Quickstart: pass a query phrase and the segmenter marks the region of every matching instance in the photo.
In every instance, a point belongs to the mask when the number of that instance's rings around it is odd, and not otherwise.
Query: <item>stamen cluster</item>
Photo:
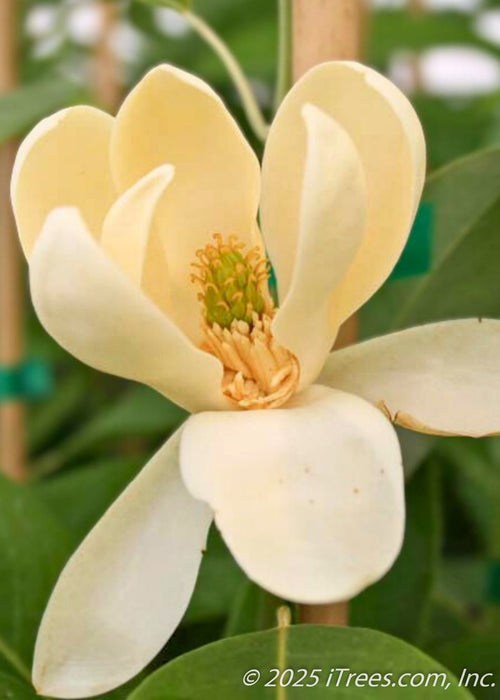
[[[196,253],[199,261],[193,264],[197,272],[190,278],[201,286],[199,298],[202,303],[208,325],[216,323],[222,328],[229,328],[233,320],[240,320],[252,325],[254,312],[259,316],[265,311],[272,312],[272,302],[267,291],[267,282],[269,275],[269,265],[258,246],[243,256],[244,244],[238,243],[235,236],[230,236],[228,242],[224,242],[223,237],[219,234],[213,234],[215,245],[210,244]]]
[[[196,253],[199,262],[193,263],[197,273],[192,275],[192,281],[200,284],[201,292],[198,296],[203,308],[204,349],[217,357],[224,366],[223,392],[242,409],[276,408],[286,402],[296,389],[299,377],[299,365],[294,355],[278,344],[272,333],[271,325],[275,310],[268,288],[269,266],[260,248],[256,248],[245,255],[242,251],[244,247],[233,235],[226,244],[220,234],[214,234],[214,242]]]
[[[220,359],[226,369],[223,388],[226,394],[242,408],[274,408],[280,406],[289,398],[297,384],[299,372],[297,361],[291,353],[277,343],[271,332],[271,318],[265,314],[260,320],[254,312],[252,327],[244,321],[233,321],[230,328],[223,329],[216,324],[206,330],[206,345],[210,352]]]

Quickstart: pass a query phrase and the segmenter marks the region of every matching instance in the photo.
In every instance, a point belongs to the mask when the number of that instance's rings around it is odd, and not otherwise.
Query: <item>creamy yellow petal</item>
[[[425,325],[374,339],[331,354],[318,381],[323,384],[356,394],[378,406],[397,424],[419,432],[442,435],[462,435],[476,437],[500,433],[500,321],[470,319]]]
[[[155,212],[159,200],[174,177],[174,168],[170,165],[163,165],[147,174],[117,200],[109,212],[104,221],[100,244],[105,253],[118,265],[134,284],[141,285],[144,262]]]
[[[100,370],[148,384],[189,411],[228,407],[221,391],[222,366],[216,358],[196,348],[186,337],[121,271],[102,251],[89,233],[76,209],[57,209],[50,215],[34,249],[30,262],[30,283],[34,307],[45,329],[66,349],[82,361]]]
[[[404,527],[403,475],[400,450],[394,429],[381,413],[358,397],[314,385],[298,396],[285,408],[268,411],[205,413],[190,418],[183,428],[180,452],[181,471],[187,487],[193,496],[209,503],[214,511],[216,523],[236,560],[251,579],[278,596],[297,602],[322,603],[349,599],[381,577],[393,563],[400,549]]]
[[[195,251],[209,243],[213,234],[218,232],[226,236],[234,234],[251,247],[256,241],[255,224],[260,188],[260,170],[257,158],[245,140],[238,126],[220,99],[207,84],[197,78],[171,66],[160,66],[149,73],[128,96],[118,114],[112,140],[112,166],[116,181],[121,191],[126,190],[147,173],[161,164],[170,163],[175,167],[176,175],[158,209],[156,222],[167,256],[173,309],[178,323],[194,338],[200,338],[200,313],[196,286],[190,282],[191,263],[195,261]]]
[[[283,102],[272,125],[266,147],[263,166],[262,221],[264,235],[277,275],[281,300],[285,298],[291,283],[301,215],[301,197],[307,153],[307,134],[301,115],[303,104],[310,103],[320,108],[336,121],[348,134],[357,150],[365,172],[367,191],[367,218],[363,241],[351,266],[335,295],[335,314],[340,323],[370,297],[388,276],[403,249],[412,224],[423,185],[425,170],[425,144],[419,120],[405,96],[385,78],[369,68],[351,62],[333,62],[319,65],[308,72],[292,89]]]
[[[354,257],[362,238],[366,216],[365,180],[362,165],[352,140],[341,126],[314,105],[305,105],[302,110],[308,137],[298,236],[292,277],[288,291],[273,323],[273,331],[279,343],[292,352],[299,360],[301,386],[307,386],[317,377],[332,346],[338,327],[332,316],[332,299],[334,291]]]
[[[57,207],[74,206],[80,209],[87,224],[92,232],[100,232],[104,218],[116,195],[110,171],[109,152],[113,119],[108,114],[91,107],[79,106],[63,110],[40,122],[25,139],[18,152],[13,172],[11,188],[13,208],[24,253],[29,256],[49,212]]]
[[[116,501],[87,537],[65,567],[53,592],[41,624],[35,650],[33,680],[38,693],[52,697],[81,698],[104,693],[124,683],[143,669],[160,650],[175,630],[186,609],[193,591],[212,515],[208,506],[190,497],[180,477],[178,463],[178,435],[174,435]]]

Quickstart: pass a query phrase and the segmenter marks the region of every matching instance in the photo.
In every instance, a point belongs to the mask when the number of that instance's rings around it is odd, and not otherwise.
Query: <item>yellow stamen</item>
[[[299,376],[299,365],[294,355],[277,344],[270,329],[275,311],[267,283],[269,276],[270,266],[261,249],[257,246],[244,255],[241,251],[245,247],[233,234],[225,241],[221,234],[215,233],[211,244],[195,253],[199,261],[192,264],[197,270],[190,278],[202,288],[197,298],[201,301],[203,312],[203,328],[205,339],[203,349],[217,357],[224,364],[223,392],[242,409],[275,408],[285,403],[297,388]]]

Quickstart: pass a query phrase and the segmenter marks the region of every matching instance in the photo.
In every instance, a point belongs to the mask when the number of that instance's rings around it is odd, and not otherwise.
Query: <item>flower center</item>
[[[202,306],[204,340],[202,348],[217,357],[224,364],[223,392],[242,409],[275,408],[285,403],[297,387],[299,375],[299,365],[294,355],[277,343],[271,332],[271,322],[276,310],[268,289],[269,264],[258,247],[244,254],[244,245],[233,235],[226,242],[220,234],[213,234],[213,242],[197,252],[197,262],[192,264],[196,271],[192,276],[192,281],[197,283],[201,290],[198,296]]]

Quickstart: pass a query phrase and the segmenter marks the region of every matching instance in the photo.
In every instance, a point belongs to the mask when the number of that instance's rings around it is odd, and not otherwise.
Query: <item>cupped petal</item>
[[[229,407],[221,391],[223,368],[216,358],[195,347],[168,317],[141,292],[103,252],[91,236],[77,210],[63,208],[51,213],[33,251],[30,263],[30,280],[33,303],[40,320],[47,331],[57,342],[83,362],[97,369],[147,384],[190,411]]]
[[[159,167],[146,175],[120,197],[114,204],[104,220],[100,243],[103,250],[122,270],[135,285],[141,286],[144,263],[151,230],[156,209],[159,200],[174,177],[174,167],[168,164]]]
[[[77,698],[93,696],[110,690],[122,684],[142,670],[158,653],[179,624],[192,595],[212,515],[207,505],[192,498],[183,484],[178,467],[178,433],[159,451],[101,519],[68,562],[55,587],[42,620],[35,649],[33,680],[38,693],[54,697]]]
[[[286,408],[269,411],[206,413],[191,417],[183,428],[180,452],[181,473],[192,496],[210,503],[217,524],[234,557],[250,578],[279,597],[302,603],[324,603],[349,599],[382,576],[392,564],[400,549],[404,527],[403,476],[400,449],[394,429],[381,413],[358,397],[314,385],[295,398]]]
[[[354,144],[343,128],[320,109],[312,105],[305,105],[302,110],[308,138],[297,245],[291,280],[287,295],[273,322],[273,332],[278,342],[292,352],[299,360],[301,386],[307,386],[317,377],[333,344],[338,328],[332,313],[332,297],[334,291],[355,255],[363,236],[366,214],[366,194],[363,168]]]
[[[382,408],[391,420],[402,426],[419,432],[441,435],[460,435],[478,437],[500,433],[500,320],[468,319],[444,322],[417,327],[367,341],[331,354],[318,381],[323,384],[356,394]]]
[[[79,106],[63,110],[45,119],[36,126],[20,146],[14,166],[11,185],[12,203],[23,250],[28,257],[49,213],[56,207],[75,206],[80,210],[91,231],[100,232],[104,218],[116,196],[111,174],[109,155],[113,118],[104,112],[88,106]]]
[[[415,215],[425,176],[425,144],[420,122],[406,97],[388,80],[371,69],[356,63],[339,61],[319,65],[310,70],[292,89],[283,102],[271,127],[264,154],[261,215],[264,237],[277,274],[280,299],[285,300],[291,284],[301,216],[301,198],[308,147],[306,130],[301,115],[303,105],[310,103],[323,110],[347,132],[359,154],[365,173],[367,189],[367,216],[363,240],[353,261],[335,295],[335,313],[339,324],[370,297],[388,276],[403,249]],[[343,167],[343,161],[339,160],[338,167]]]
[[[104,251],[116,263],[135,285],[139,286],[161,309],[170,314],[168,268],[164,249],[153,226],[154,217],[160,199],[172,181],[175,171],[172,165],[161,165],[146,175],[128,190],[116,201],[104,221],[100,244]]]
[[[233,234],[250,247],[257,243],[255,223],[260,193],[260,169],[258,160],[222,101],[206,83],[192,75],[171,66],[164,65],[152,70],[128,96],[118,114],[112,140],[112,167],[120,191],[126,190],[147,173],[161,164],[170,163],[175,167],[176,176],[159,206],[156,219],[159,234],[165,247],[169,270],[170,292],[177,322],[194,338],[200,337],[200,312],[196,286],[190,282],[191,264],[196,261],[196,251],[211,242],[212,233],[220,233],[226,237]]]

